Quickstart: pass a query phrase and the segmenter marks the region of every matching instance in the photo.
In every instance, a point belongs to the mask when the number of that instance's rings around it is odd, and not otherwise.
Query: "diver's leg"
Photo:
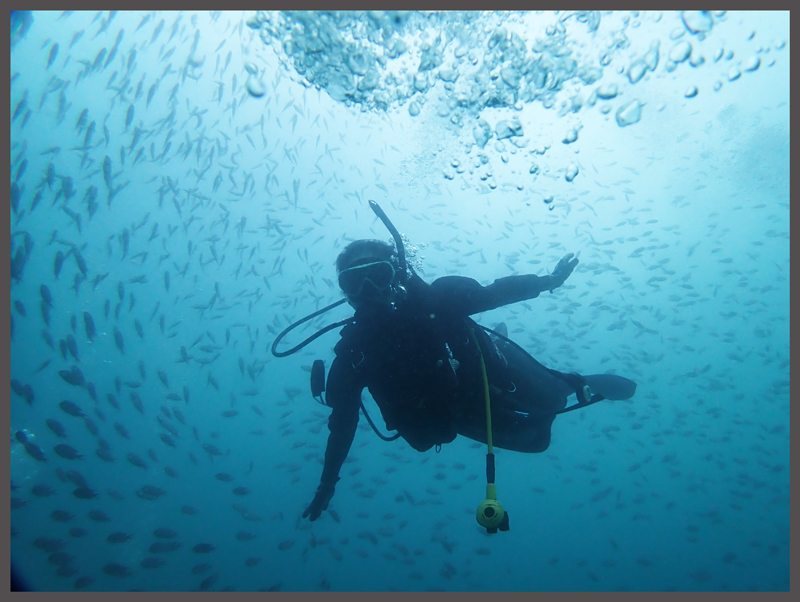
[[[551,438],[551,426],[557,412],[567,406],[567,396],[574,392],[568,384],[551,374],[542,366],[512,345],[506,345],[504,352],[509,363],[502,375],[496,373],[498,386],[492,387],[492,420],[494,445],[500,448],[527,453],[539,453],[545,451],[549,446]]]
[[[525,410],[531,414],[546,414],[558,411],[566,407],[568,396],[574,393],[574,389],[564,380],[553,375],[543,366],[515,346],[507,345],[504,351],[509,366],[505,371],[505,382],[512,385],[506,387],[504,394],[514,400],[515,405],[523,406]]]
[[[493,445],[498,448],[525,453],[540,453],[546,450],[549,446],[551,438],[551,428],[555,415],[527,415],[504,408],[493,408],[492,415],[492,431]]]

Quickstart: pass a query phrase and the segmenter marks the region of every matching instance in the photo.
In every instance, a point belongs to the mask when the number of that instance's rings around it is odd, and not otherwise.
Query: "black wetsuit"
[[[566,406],[567,396],[575,390],[513,345],[496,344],[469,316],[515,302],[537,297],[541,292],[555,288],[552,276],[519,275],[502,278],[485,287],[469,277],[447,276],[428,284],[414,273],[405,285],[409,294],[394,308],[356,310],[355,322],[343,327],[327,381],[327,403],[332,409],[321,487],[333,486],[352,443],[359,418],[361,394],[366,386],[380,408],[388,429],[397,431],[416,450],[425,451],[434,446],[451,442],[459,434],[486,443],[486,418],[484,386],[477,341],[485,361],[492,405],[493,444],[497,447],[525,452],[541,452],[548,448],[554,412]]]

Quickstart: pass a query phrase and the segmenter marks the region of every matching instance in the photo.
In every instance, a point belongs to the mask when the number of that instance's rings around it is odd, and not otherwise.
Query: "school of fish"
[[[39,588],[51,590],[278,590],[715,589],[780,589],[788,584],[789,436],[788,170],[780,166],[789,131],[765,125],[749,157],[688,146],[702,130],[724,147],[751,121],[732,104],[682,134],[673,156],[635,133],[658,109],[646,92],[665,77],[710,72],[709,85],[678,90],[675,102],[688,103],[748,82],[786,68],[788,42],[753,32],[741,58],[717,32],[742,31],[725,12],[537,15],[553,24],[534,41],[516,33],[520,15],[474,13],[37,12],[12,16],[10,230],[11,562]],[[333,333],[290,359],[273,359],[268,348],[285,326],[342,297],[335,283],[334,256],[352,239],[389,237],[365,204],[378,199],[408,240],[409,258],[427,280],[456,273],[487,282],[504,275],[547,271],[565,252],[582,250],[580,267],[560,291],[498,310],[482,319],[488,325],[505,320],[514,339],[547,365],[561,370],[603,371],[607,362],[641,382],[634,402],[611,402],[557,419],[552,448],[540,457],[498,452],[498,493],[511,516],[512,532],[489,537],[474,521],[475,508],[484,499],[484,447],[463,438],[428,455],[378,440],[362,419],[332,505],[314,525],[299,518],[320,479],[329,410],[315,406],[307,389],[312,360],[332,360]],[[537,132],[519,112],[529,105],[548,111],[559,132],[553,139]],[[573,34],[607,36],[600,56],[583,54]],[[295,343],[346,313],[318,317],[297,331]],[[653,190],[648,166],[677,165]],[[715,186],[729,193],[724,206],[704,202]],[[636,160],[619,164],[619,147],[636,147]],[[777,102],[762,114],[765,122],[789,111]],[[666,30],[658,45],[641,31]],[[587,113],[608,129],[597,135]],[[571,543],[556,542],[555,528]]]

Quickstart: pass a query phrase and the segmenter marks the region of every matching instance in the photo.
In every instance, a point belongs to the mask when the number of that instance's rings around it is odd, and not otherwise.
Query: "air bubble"
[[[498,140],[502,140],[511,137],[523,135],[523,131],[522,126],[517,118],[515,117],[510,120],[503,120],[497,123],[495,127],[495,134]]]
[[[637,123],[641,117],[641,109],[643,105],[636,98],[630,102],[620,107],[616,113],[616,120],[619,126],[624,127]]]
[[[633,85],[642,79],[646,72],[648,67],[646,63],[642,60],[638,60],[631,64],[628,71],[628,76],[629,80]]]
[[[566,175],[565,173],[565,178],[567,182],[572,182],[578,174],[579,170],[578,166],[574,164],[570,164],[567,168]]]
[[[509,86],[513,88],[517,88],[519,87],[521,75],[514,69],[509,67],[501,69],[500,75],[503,81]]]
[[[689,32],[693,34],[704,34],[711,30],[713,25],[713,19],[707,11],[683,11],[681,14],[684,24]]]
[[[491,136],[492,135],[491,128],[485,120],[481,119],[473,129],[473,135],[475,142],[480,148],[484,148]]]
[[[647,66],[651,71],[655,71],[659,61],[659,54],[660,40],[655,40],[651,42],[649,51],[645,54],[644,61]]]
[[[678,27],[678,28],[673,29],[670,34],[670,38],[673,40],[676,40],[680,38],[685,34],[685,30],[682,28]]]
[[[743,66],[744,70],[750,72],[757,70],[760,65],[760,57],[757,56],[753,56],[746,60]]]
[[[673,62],[677,64],[681,63],[690,57],[692,47],[690,43],[686,41],[682,41],[675,45],[670,52],[669,59]]]
[[[446,82],[455,82],[458,78],[458,72],[452,69],[443,69],[439,71],[439,78]]]
[[[612,99],[616,97],[618,93],[618,88],[616,84],[604,84],[597,89],[596,93],[598,97],[605,100]]]
[[[690,60],[690,65],[693,67],[698,67],[704,64],[705,62],[705,57],[702,55],[693,55]]]
[[[354,52],[348,55],[347,60],[348,65],[351,71],[357,75],[363,76],[367,73],[371,59],[366,53],[360,52]]]
[[[246,85],[249,94],[255,98],[259,98],[265,95],[266,91],[265,86],[261,80],[257,78],[255,74],[251,74],[248,78]]]
[[[562,142],[565,144],[570,144],[574,142],[578,139],[578,131],[574,128],[570,128],[567,132]]]

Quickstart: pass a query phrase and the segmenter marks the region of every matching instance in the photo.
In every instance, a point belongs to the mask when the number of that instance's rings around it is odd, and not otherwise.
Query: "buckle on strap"
[[[354,363],[351,359],[351,365],[352,365],[354,369],[359,369],[358,368],[363,362],[365,358],[365,355],[363,351],[359,352],[361,356],[359,360]],[[353,352],[351,350],[351,358]]]

